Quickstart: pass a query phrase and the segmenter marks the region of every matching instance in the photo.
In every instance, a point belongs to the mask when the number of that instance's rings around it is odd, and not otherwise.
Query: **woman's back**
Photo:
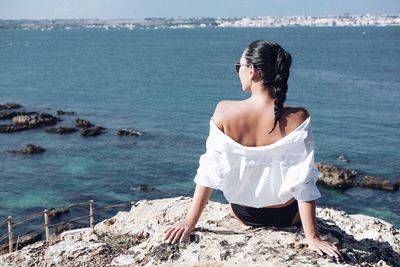
[[[331,256],[339,256],[340,254],[335,246],[320,240],[317,229],[315,211],[315,200],[322,197],[316,185],[319,173],[314,164],[314,143],[311,128],[311,119],[307,111],[300,107],[289,107],[284,105],[288,88],[288,81],[292,59],[290,54],[277,43],[265,40],[257,40],[249,45],[243,52],[239,62],[235,64],[235,69],[238,74],[243,91],[251,93],[251,97],[241,101],[223,101],[219,102],[210,121],[210,133],[206,143],[206,151],[200,158],[197,173],[194,179],[196,186],[193,202],[184,221],[166,229],[166,239],[173,243],[186,237],[193,230],[214,188],[221,190],[237,218],[247,225],[256,226],[287,226],[295,224],[300,218],[309,246],[322,255],[322,251]]]
[[[268,105],[257,99],[250,98],[242,101],[222,101],[218,104],[214,114],[213,119],[216,124],[224,133],[243,146],[254,147],[269,145],[274,143],[287,135],[304,122],[309,116],[307,110],[301,107],[294,107],[284,106],[282,113],[273,132],[267,133],[272,129],[274,121],[274,105]]]

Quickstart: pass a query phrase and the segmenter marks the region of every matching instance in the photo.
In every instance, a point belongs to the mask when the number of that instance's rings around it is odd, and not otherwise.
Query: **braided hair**
[[[274,108],[274,125],[272,129],[268,134],[270,134],[275,128],[283,110],[283,105],[286,99],[286,95],[288,88],[287,82],[289,77],[289,71],[292,61],[291,55],[278,44],[276,42],[264,40],[258,40],[251,43],[246,50],[245,56],[247,63],[252,65],[261,72],[261,78],[265,86],[273,86],[274,90],[275,107]]]

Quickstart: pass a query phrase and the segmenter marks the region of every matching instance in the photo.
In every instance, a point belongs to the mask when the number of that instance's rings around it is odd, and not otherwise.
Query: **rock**
[[[384,178],[372,176],[370,175],[365,175],[361,181],[359,182],[355,182],[355,185],[362,187],[377,189],[381,189],[391,191],[397,191],[399,188],[400,183],[398,181],[392,182],[389,180]]]
[[[8,151],[11,153],[31,154],[35,154],[42,153],[47,149],[45,149],[39,146],[36,146],[31,144],[27,144],[25,147],[19,150],[13,151]]]
[[[18,109],[22,107],[21,105],[14,103],[7,103],[3,105],[0,104],[0,110],[7,109],[7,110],[12,109]]]
[[[42,153],[47,149],[41,148],[43,147],[33,145],[31,144],[27,144],[21,151],[21,153],[28,154],[35,154]]]
[[[12,118],[12,122],[16,124],[29,124],[30,120],[31,122],[31,117],[28,115],[19,115],[21,116],[16,116]]]
[[[353,186],[353,178],[355,178],[355,176],[351,171],[345,170],[333,165],[323,165],[320,163],[316,163],[315,165],[320,172],[319,179],[318,181],[323,183],[329,186],[334,187],[345,189]]]
[[[81,128],[88,128],[94,126],[91,122],[86,120],[81,119],[77,118],[79,119],[76,119],[75,124],[76,127]]]
[[[399,190],[400,184],[400,179],[395,180],[391,181],[387,179],[370,175],[363,175],[357,171],[351,170],[342,169],[336,166],[332,165],[324,165],[320,163],[315,164],[320,173],[318,182],[326,185],[332,187],[343,189],[354,187],[362,187],[374,189],[378,189],[390,191],[395,191]]]
[[[51,126],[57,124],[57,123],[62,120],[58,118],[51,115],[47,113],[40,113],[39,116],[37,116],[33,117],[31,121],[28,123],[34,127],[47,126]]]
[[[131,187],[130,189],[135,191],[150,192],[154,190],[154,187],[149,186],[146,184],[140,184],[139,186],[135,187]]]
[[[18,245],[17,249],[20,249],[26,246],[42,240],[42,234],[37,232],[33,232],[33,233],[26,234],[21,236],[18,236],[12,241],[14,250]],[[9,246],[7,241],[7,244],[0,245],[0,254],[4,253],[8,253],[9,250]]]
[[[138,186],[138,190],[143,191],[148,191],[152,188],[150,187],[149,186],[145,184],[142,184]]]
[[[395,183],[397,184],[390,182],[392,181],[384,180],[382,184],[382,187],[379,189],[382,189],[390,191],[395,191],[399,190],[400,183]]]
[[[71,210],[68,208],[52,208],[50,209],[48,214],[49,218],[58,218],[62,216],[64,214],[69,212]]]
[[[48,133],[54,133],[61,134],[72,133],[77,131],[79,130],[75,128],[63,127],[56,127],[52,128],[48,128],[44,130]]]
[[[120,212],[115,216],[98,223],[95,227],[63,232],[59,241],[52,242],[46,247],[43,242],[38,242],[13,253],[0,256],[0,266],[153,266],[157,265],[168,266],[315,266],[397,266],[400,261],[400,230],[383,220],[363,215],[348,215],[343,212],[328,208],[317,208],[317,223],[320,230],[322,239],[335,241],[343,254],[344,260],[338,261],[309,250],[302,229],[296,226],[283,228],[272,227],[262,228],[254,228],[243,225],[233,215],[228,204],[209,201],[195,229],[184,242],[173,245],[163,241],[163,231],[167,226],[184,219],[192,200],[191,198],[179,197],[169,199],[143,200],[136,203],[129,212]]]
[[[58,118],[51,115],[47,113],[39,113],[33,112],[27,113],[23,112],[19,113],[16,112],[11,114],[2,114],[6,117],[13,120],[14,124],[6,125],[0,125],[0,133],[10,132],[14,132],[18,131],[27,130],[44,126],[51,126],[56,124],[61,120]]]
[[[346,157],[345,155],[341,155],[336,159],[343,162],[349,162],[349,161]]]
[[[143,134],[140,132],[135,130],[127,129],[119,129],[117,133],[117,135],[122,136],[140,136]]]
[[[83,128],[80,130],[80,134],[83,136],[97,136],[105,132],[106,128],[102,127],[92,127],[90,128]]]
[[[55,234],[57,235],[70,230],[79,229],[84,228],[85,226],[84,224],[76,222],[66,222],[58,224],[57,225],[55,228]]]
[[[25,125],[0,125],[0,133],[9,133],[21,131],[32,129],[29,126]]]
[[[57,111],[57,115],[75,115],[75,112],[71,111],[71,112],[59,110]]]
[[[6,111],[4,112],[0,112],[0,120],[11,119],[17,116],[28,115],[40,114],[36,112],[24,112],[26,111],[18,112],[12,112]]]

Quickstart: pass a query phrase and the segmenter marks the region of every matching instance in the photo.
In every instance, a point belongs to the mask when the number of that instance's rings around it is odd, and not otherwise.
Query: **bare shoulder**
[[[223,130],[223,122],[229,117],[234,116],[237,111],[238,113],[238,106],[241,105],[241,101],[229,100],[221,100],[216,106],[213,116],[213,120],[220,129]]]
[[[289,128],[295,128],[302,124],[305,120],[307,120],[309,116],[310,116],[308,110],[302,107],[293,107],[285,106],[284,109],[284,116],[287,120],[289,125]]]

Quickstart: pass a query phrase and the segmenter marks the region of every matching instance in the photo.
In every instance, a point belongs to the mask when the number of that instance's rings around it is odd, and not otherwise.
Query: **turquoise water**
[[[194,188],[193,180],[200,155],[204,152],[209,120],[217,103],[223,99],[243,99],[249,96],[242,92],[239,80],[232,66],[240,58],[243,48],[253,40],[264,38],[278,41],[293,55],[293,61],[286,104],[306,107],[313,118],[313,129],[317,144],[316,161],[339,166],[393,179],[400,176],[399,97],[400,27],[372,28],[299,28],[254,29],[134,30],[55,30],[51,31],[19,30],[0,30],[0,103],[15,102],[22,104],[26,110],[44,111],[55,114],[56,110],[76,111],[77,116],[63,116],[60,125],[70,126],[76,117],[87,119],[108,129],[107,133],[95,138],[83,138],[77,133],[62,136],[46,134],[42,129],[10,134],[0,134],[0,222],[10,214],[17,218],[45,208],[58,207],[93,198],[98,205],[181,195],[191,196]],[[322,197],[317,204],[342,209],[350,213],[363,213],[380,217],[400,227],[400,192],[394,193],[355,188],[344,192],[321,187]],[[28,142],[45,147],[47,151],[41,155],[23,156],[10,154],[5,151],[21,148]],[[118,137],[115,132],[122,127],[134,128],[144,133],[141,137]],[[143,182],[155,188],[150,192],[140,192],[133,189]],[[214,192],[212,199],[224,201],[221,192]],[[345,154],[350,163],[339,162],[336,157]]]

